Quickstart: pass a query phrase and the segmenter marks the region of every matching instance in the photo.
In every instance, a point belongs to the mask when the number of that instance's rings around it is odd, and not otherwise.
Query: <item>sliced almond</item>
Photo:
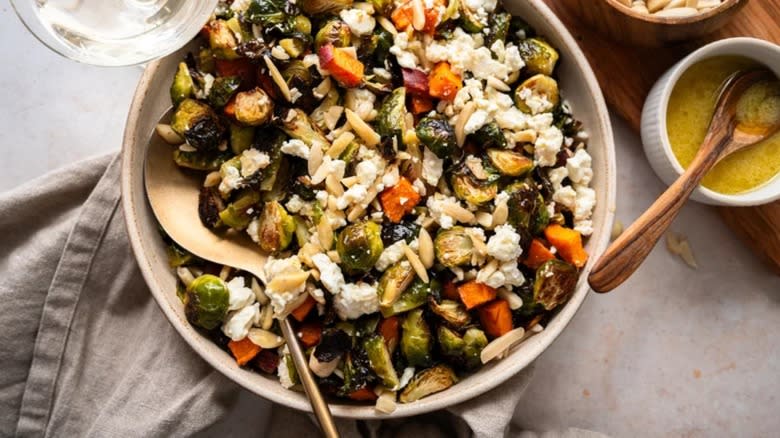
[[[396,394],[394,391],[383,389],[377,398],[375,406],[375,410],[381,413],[390,414],[394,412],[397,407],[396,398]]]
[[[189,285],[196,279],[192,272],[188,268],[183,266],[179,266],[176,271],[179,279],[181,280],[185,287],[189,287]]]
[[[500,202],[495,208],[492,217],[492,227],[497,227],[501,225],[505,224],[508,219],[509,210],[508,207],[507,202]]]
[[[477,223],[484,228],[488,229],[492,229],[493,219],[493,215],[489,213],[485,212],[477,212],[475,215]]]
[[[332,144],[326,153],[332,158],[337,159],[355,138],[354,134],[350,132],[344,132],[335,139]]]
[[[499,297],[507,301],[509,305],[511,310],[516,310],[522,307],[523,301],[521,297],[515,293],[506,288],[501,288],[497,291]]]
[[[279,71],[269,56],[265,55],[264,58],[265,63],[269,70],[270,75],[282,94],[288,102],[292,102],[291,92],[287,84]]]
[[[326,187],[330,193],[336,197],[341,197],[344,193],[343,187],[335,174],[331,174],[326,177],[325,183],[326,181]]]
[[[405,243],[403,243],[403,250],[405,255],[407,259],[410,263],[415,271],[418,277],[425,283],[429,283],[429,277],[426,269],[424,265],[417,254]]]
[[[421,227],[418,238],[418,242],[420,259],[427,270],[429,269],[434,265],[435,259],[434,243],[430,235],[424,227]]]
[[[221,175],[219,171],[214,171],[209,173],[206,177],[204,181],[203,186],[207,188],[214,187],[219,185],[221,181]]]
[[[156,133],[167,143],[171,145],[176,146],[184,143],[186,141],[179,134],[174,131],[170,125],[166,124],[157,124],[156,127]]]
[[[361,137],[367,146],[372,147],[378,145],[381,139],[379,135],[372,128],[355,113],[349,109],[345,109],[345,113],[348,121],[357,135]]]
[[[328,94],[332,87],[332,79],[328,76],[313,90],[313,94],[316,98],[321,99]]]
[[[224,282],[229,277],[232,270],[233,269],[229,266],[225,265],[224,264],[220,271],[219,278],[223,280]]]
[[[317,234],[320,244],[324,250],[328,250],[332,247],[334,234],[331,226],[328,219],[324,217],[320,219],[317,228]]]
[[[258,302],[263,306],[267,305],[271,301],[268,297],[264,292],[263,288],[255,277],[252,277],[251,284],[251,288]]]
[[[260,314],[261,328],[265,330],[269,330],[273,325],[274,320],[274,316],[273,307],[270,305],[265,305],[261,310]]]
[[[258,328],[251,328],[247,335],[250,341],[264,349],[274,349],[279,347],[285,343],[284,339],[276,334],[270,331]]]
[[[476,110],[476,106],[474,102],[470,100],[464,107],[458,117],[456,122],[455,131],[456,138],[458,146],[462,147],[465,142],[466,135],[465,132],[465,125]]]
[[[464,223],[468,223],[472,222],[475,218],[474,214],[470,211],[466,209],[458,204],[450,203],[443,203],[441,208],[444,213],[454,218],[459,222]]]
[[[321,144],[319,142],[315,142],[310,149],[308,162],[307,163],[307,169],[310,176],[314,175],[321,165],[323,160],[323,153]]]
[[[385,30],[392,34],[393,35],[397,35],[398,31],[390,20],[385,17],[381,16],[380,15],[377,19],[378,24]]]
[[[512,330],[500,337],[490,342],[481,352],[481,362],[485,364],[496,358],[515,344],[523,339],[525,332],[525,328],[519,327]]]
[[[296,273],[290,273],[279,275],[271,280],[267,287],[271,290],[285,292],[292,292],[301,286],[309,277],[310,273],[305,271],[301,271]]]
[[[412,24],[414,29],[418,31],[422,31],[425,26],[426,22],[425,10],[423,4],[422,0],[412,0]]]

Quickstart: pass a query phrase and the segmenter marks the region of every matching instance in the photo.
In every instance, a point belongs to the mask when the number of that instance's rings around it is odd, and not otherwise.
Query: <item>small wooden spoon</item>
[[[153,133],[147,152],[145,166],[144,179],[148,200],[160,225],[175,242],[193,254],[205,260],[246,271],[264,281],[264,266],[267,258],[256,244],[244,233],[235,233],[217,234],[203,226],[198,215],[198,200],[202,179],[182,171],[172,160],[172,148]],[[280,320],[283,336],[289,349],[299,376],[324,435],[329,438],[339,436],[331,413],[310,370],[304,353],[299,343],[288,318]],[[161,120],[169,120],[167,113]]]
[[[736,110],[739,100],[751,86],[763,81],[777,80],[773,73],[765,69],[737,73],[728,78],[723,84],[709,129],[703,143],[693,161],[683,174],[624,232],[611,245],[594,266],[588,278],[591,288],[598,292],[608,292],[620,285],[638,268],[667,229],[693,191],[698,187],[701,180],[720,160],[737,151],[753,145],[777,133],[780,129],[780,120],[774,120],[772,124],[758,126],[754,124],[747,125],[737,120]]]

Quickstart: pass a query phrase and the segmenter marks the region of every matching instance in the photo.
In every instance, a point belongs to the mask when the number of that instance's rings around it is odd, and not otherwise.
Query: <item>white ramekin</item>
[[[664,74],[656,83],[649,94],[644,106],[641,121],[641,135],[645,153],[654,171],[665,184],[670,185],[685,171],[673,153],[667,134],[667,108],[671,94],[679,78],[691,66],[702,60],[718,56],[741,56],[753,59],[763,64],[780,76],[780,46],[762,40],[751,38],[732,38],[718,41],[702,47],[679,62]],[[780,177],[776,177],[768,183],[752,191],[734,195],[722,194],[700,186],[692,194],[691,199],[707,204],[726,206],[748,206],[765,204],[780,199]]]

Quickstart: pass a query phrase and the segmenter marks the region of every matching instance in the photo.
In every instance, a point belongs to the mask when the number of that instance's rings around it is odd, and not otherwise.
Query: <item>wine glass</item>
[[[83,63],[102,66],[126,66],[144,63],[171,53],[182,47],[193,38],[207,21],[219,0],[9,0],[16,12],[30,32],[49,48],[66,57]]]

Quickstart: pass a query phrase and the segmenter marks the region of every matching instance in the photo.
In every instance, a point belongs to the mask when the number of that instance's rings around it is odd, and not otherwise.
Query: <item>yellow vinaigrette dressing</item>
[[[687,168],[693,160],[706,135],[711,120],[721,84],[732,74],[740,70],[759,67],[759,64],[746,58],[734,56],[723,56],[705,60],[692,66],[680,77],[670,97],[667,112],[667,131],[673,153],[683,168]],[[773,179],[780,171],[780,133],[756,145],[730,155],[717,164],[703,179],[702,185],[714,191],[725,194],[736,194],[755,189]],[[780,98],[776,93],[780,93],[775,83],[771,85],[764,83],[750,89],[740,103],[741,113],[765,119],[777,114]]]

